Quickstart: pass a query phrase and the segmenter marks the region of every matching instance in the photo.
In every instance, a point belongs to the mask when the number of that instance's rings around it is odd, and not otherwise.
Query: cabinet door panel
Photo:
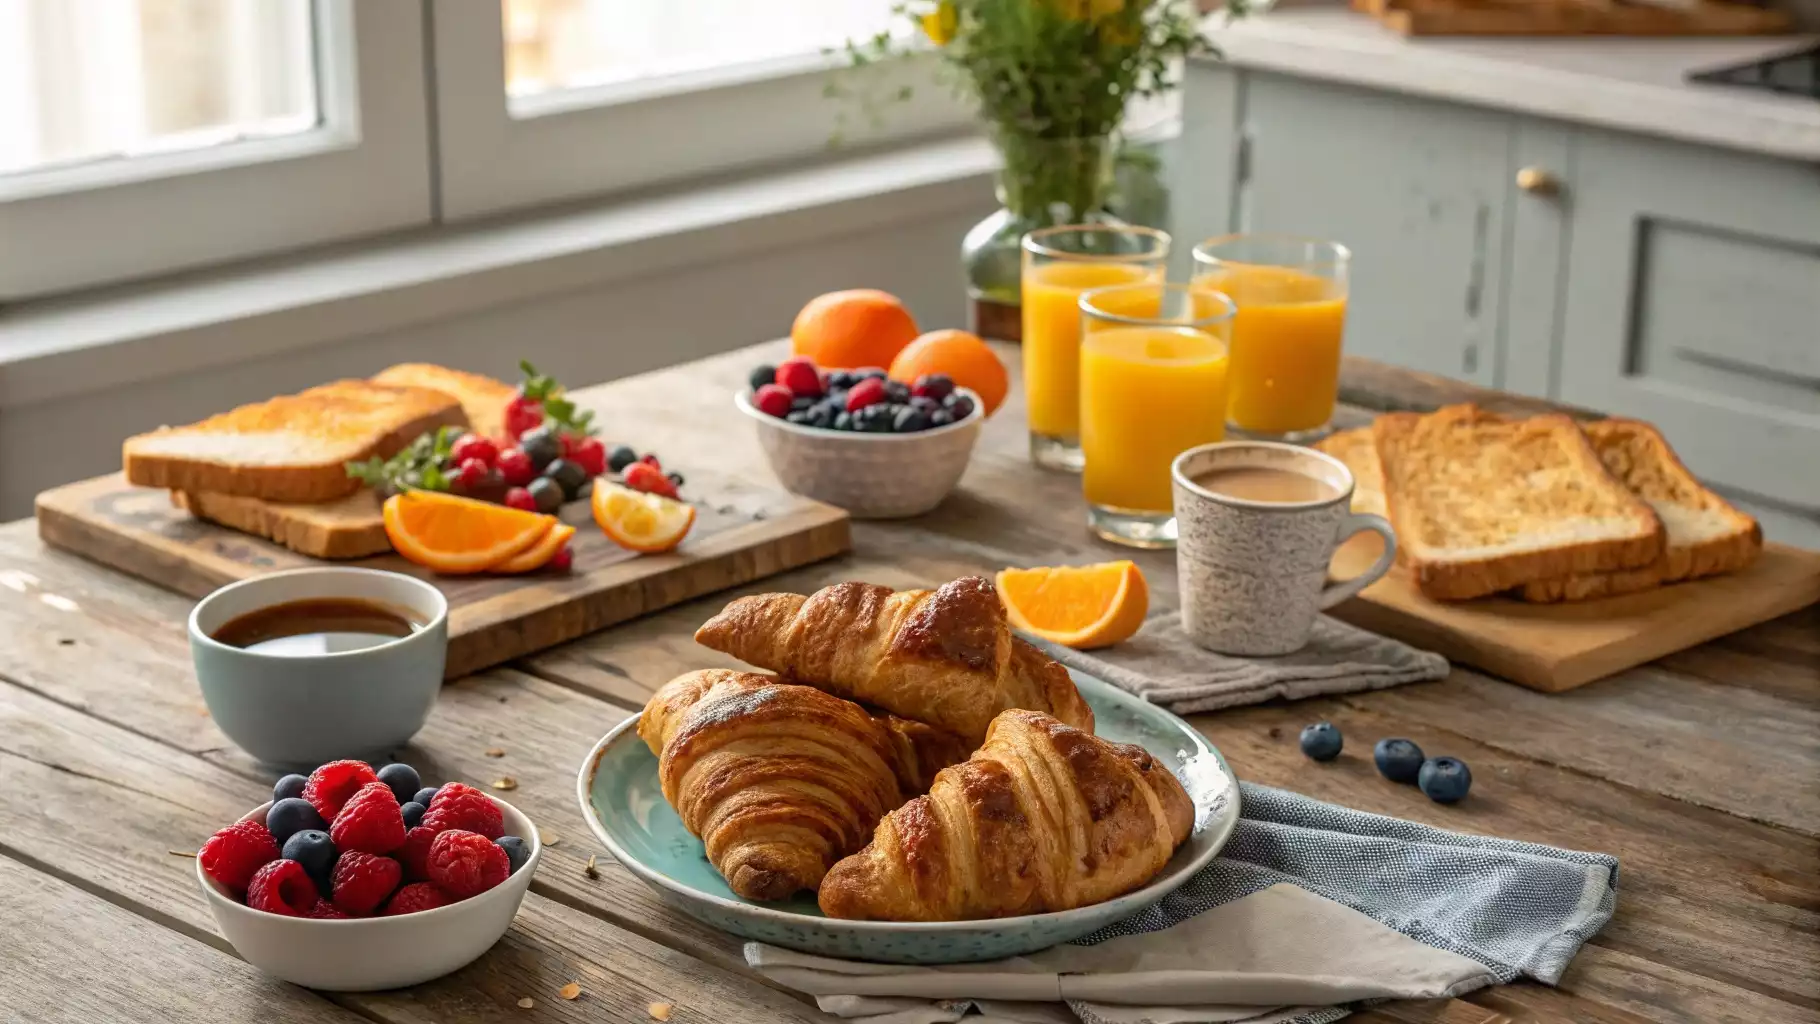
[[[1820,510],[1820,168],[1599,132],[1585,132],[1578,143],[1571,192],[1572,214],[1561,360],[1563,400],[1657,422],[1694,472],[1717,483],[1802,509]]]
[[[1246,74],[1243,121],[1251,149],[1240,202],[1240,229],[1335,238],[1352,248],[1355,262],[1345,344],[1350,352],[1482,384],[1494,384],[1498,362],[1494,348],[1502,294],[1512,117],[1506,114],[1259,73]]]

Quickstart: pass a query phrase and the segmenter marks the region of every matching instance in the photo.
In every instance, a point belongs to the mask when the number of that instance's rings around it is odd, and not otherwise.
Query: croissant
[[[984,746],[967,761],[939,772],[929,794],[911,800],[880,821],[869,846],[833,865],[821,883],[818,903],[833,918],[923,922],[980,919],[1066,910],[1105,901],[1141,887],[1159,872],[1192,830],[1194,804],[1169,768],[1138,746],[1111,743],[1032,711],[1010,710],[995,718]]]
[[[855,582],[840,583],[810,595],[766,594],[736,599],[699,629],[694,638],[703,645],[849,699],[864,702],[958,735],[978,745],[996,714],[1011,707],[1038,711],[1091,733],[1094,716],[1069,677],[1065,668],[1012,634],[1001,602],[990,580],[971,575],[929,590],[895,592],[885,587]]]
[[[919,723],[877,714],[810,687],[783,683],[771,676],[718,669],[687,673],[666,684],[649,700],[639,719],[638,735],[659,758],[661,789],[690,832],[704,840],[708,859],[739,896],[760,900],[783,899],[802,889],[815,888],[830,865],[863,845],[882,814],[928,788],[937,771],[966,757],[969,748],[957,738]]]

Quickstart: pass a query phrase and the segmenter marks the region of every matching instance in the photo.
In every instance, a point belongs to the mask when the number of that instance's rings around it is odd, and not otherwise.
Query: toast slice
[[[1382,473],[1371,428],[1367,426],[1333,433],[1315,443],[1313,447],[1338,459],[1348,467],[1355,479],[1355,485],[1350,509],[1356,513],[1386,516],[1387,510],[1384,500],[1382,484]]]
[[[394,455],[422,433],[446,425],[467,425],[460,402],[443,392],[417,387],[389,386],[362,380],[344,380],[240,407],[187,426],[167,427],[127,439],[123,447],[124,476],[133,484],[180,491],[205,492],[304,503],[331,501],[352,493],[361,485],[346,473],[345,462]]]
[[[1675,454],[1665,438],[1653,425],[1635,420],[1614,418],[1583,424],[1582,428],[1609,472],[1650,505],[1663,524],[1667,535],[1664,554],[1655,564],[1644,569],[1576,576],[1528,583],[1520,591],[1521,598],[1534,602],[1576,601],[1639,591],[1660,583],[1681,581],[1743,569],[1757,557],[1763,545],[1760,524],[1699,482]]]
[[[1578,425],[1566,415],[1547,414],[1510,422],[1470,405],[1447,407],[1427,416],[1397,412],[1380,417],[1372,426],[1390,520],[1421,592],[1440,601],[1470,599],[1555,577],[1649,567],[1664,553],[1665,532],[1654,510],[1610,474]]]
[[[504,434],[504,421],[506,406],[517,394],[516,388],[493,378],[426,363],[407,363],[390,367],[373,376],[372,381],[379,384],[428,388],[452,396],[460,402],[471,430],[484,437],[497,438]]]
[[[295,504],[205,492],[171,492],[171,503],[199,518],[266,539],[301,554],[321,559],[338,560],[364,558],[393,550],[385,530],[379,497],[371,488],[363,488],[357,492],[326,503]]]

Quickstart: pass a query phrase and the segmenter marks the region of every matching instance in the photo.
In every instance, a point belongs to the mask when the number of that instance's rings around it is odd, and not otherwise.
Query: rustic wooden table
[[[810,1003],[764,984],[742,966],[738,941],[670,911],[595,844],[574,805],[574,772],[589,747],[673,674],[726,661],[691,642],[693,628],[732,595],[715,595],[448,686],[427,726],[402,757],[433,781],[516,779],[510,799],[540,823],[549,850],[512,932],[481,960],[451,977],[406,991],[360,995],[319,994],[271,980],[232,956],[196,890],[189,854],[215,829],[266,798],[271,779],[213,727],[193,681],[183,623],[191,601],[41,546],[29,521],[0,527],[0,1020],[353,1022],[646,1021],[650,1003],[673,1004],[673,1021],[827,1020]],[[1547,697],[1461,669],[1444,682],[1196,717],[1244,778],[1438,826],[1615,854],[1623,864],[1617,915],[1575,960],[1558,990],[1522,983],[1439,1003],[1387,1005],[1353,1018],[1369,1022],[1820,1021],[1820,609],[1812,608],[1571,693]],[[1015,400],[990,423],[960,490],[932,515],[905,523],[856,524],[854,554],[748,587],[805,591],[853,577],[905,588],[1005,566],[1098,560],[1124,555],[1088,537],[1075,480],[1034,471],[1025,459],[1021,411]],[[673,467],[707,466],[769,484],[754,437],[727,400],[753,363],[779,356],[773,344],[582,391],[609,435],[659,450]],[[1478,782],[1469,801],[1449,809],[1378,778],[1365,756],[1317,766],[1297,750],[1299,727],[1325,717],[1360,739],[1397,734],[1471,762]],[[1355,361],[1347,370],[1348,418],[1366,416],[1357,406],[1421,408],[1470,394],[1458,385]],[[1158,605],[1174,604],[1173,559],[1139,555]],[[557,995],[572,980],[583,990],[573,1002]],[[1530,403],[1476,393],[1510,407]]]

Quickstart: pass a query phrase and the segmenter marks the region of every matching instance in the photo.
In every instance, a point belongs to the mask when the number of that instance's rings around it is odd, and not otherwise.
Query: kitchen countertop
[[[1367,16],[1334,4],[1280,6],[1264,15],[1210,28],[1209,35],[1232,65],[1510,110],[1527,114],[1820,163],[1820,100],[1688,81],[1686,73],[1742,63],[1816,44],[1820,36],[1661,38],[1605,37],[1402,37]]]

